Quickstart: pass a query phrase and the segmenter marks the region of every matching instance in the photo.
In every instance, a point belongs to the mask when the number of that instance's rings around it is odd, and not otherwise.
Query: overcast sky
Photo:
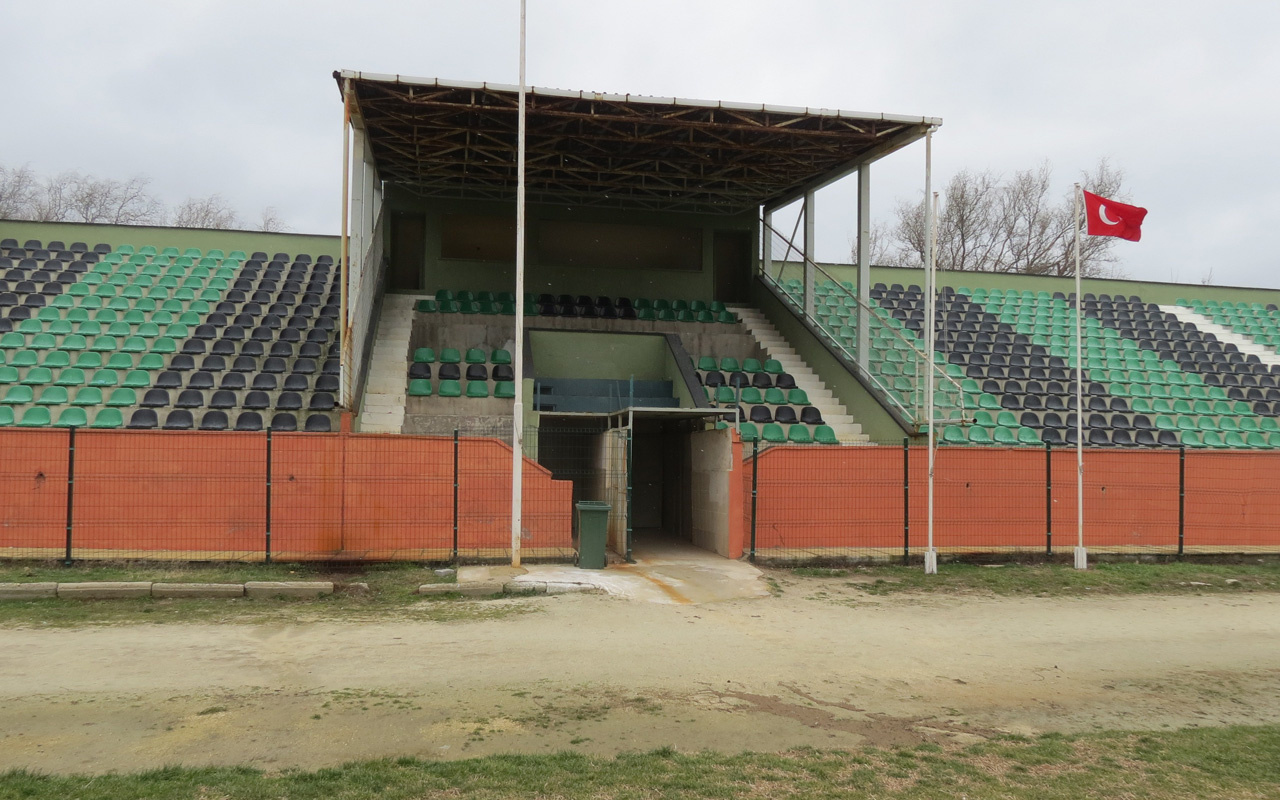
[[[1150,209],[1141,244],[1117,243],[1123,271],[1134,278],[1198,282],[1212,270],[1213,283],[1280,287],[1280,261],[1274,239],[1280,216],[1280,2],[1024,2],[897,2],[705,0],[529,0],[528,82],[545,87],[942,116],[933,152],[937,184],[961,168],[1008,173],[1050,160],[1061,192],[1103,156],[1125,172],[1131,201]],[[29,165],[44,175],[74,169],[106,177],[149,176],[155,193],[171,205],[189,196],[221,193],[249,219],[271,204],[297,232],[337,232],[340,209],[341,103],[331,72],[341,68],[439,78],[516,83],[518,0],[307,2],[184,0],[173,2],[0,0],[0,24],[7,33],[0,55],[6,123],[0,127],[0,164]],[[922,144],[882,161],[873,175],[873,217],[887,222],[898,199],[919,194],[924,176]],[[819,195],[819,258],[848,261],[855,180]]]

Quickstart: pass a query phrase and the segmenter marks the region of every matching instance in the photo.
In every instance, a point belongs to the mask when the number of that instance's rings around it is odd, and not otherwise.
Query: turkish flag
[[[1136,242],[1141,239],[1141,225],[1147,214],[1147,209],[1125,204],[1096,195],[1087,191],[1083,191],[1087,223],[1087,234],[1097,236],[1113,236]]]

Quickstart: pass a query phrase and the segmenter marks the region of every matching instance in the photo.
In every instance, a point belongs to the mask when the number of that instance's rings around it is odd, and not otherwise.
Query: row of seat
[[[459,379],[440,379],[434,390],[430,379],[409,379],[407,394],[411,397],[427,397],[434,395],[444,398],[466,397],[471,398],[483,398],[494,397],[500,399],[513,399],[515,395],[515,383],[510,380],[499,380],[494,382],[492,394],[490,390],[489,381],[483,379],[466,381],[465,392]]]
[[[798,388],[786,390],[775,387],[765,389],[749,386],[738,388],[730,386],[720,386],[712,393],[709,387],[704,387],[708,400],[719,405],[736,405],[740,404],[781,406],[782,405],[791,405],[799,407],[809,406],[810,402],[805,391]]]
[[[761,371],[751,374],[741,371],[731,373],[727,376],[718,370],[705,372],[698,369],[695,373],[700,383],[706,387],[713,389],[723,386],[738,388],[752,387],[763,390],[774,388],[789,390],[796,388],[794,377],[788,373],[783,372],[775,374]]]
[[[459,380],[464,377],[470,381],[485,381],[491,378],[496,381],[511,381],[515,380],[513,367],[508,364],[497,364],[492,367],[492,371],[484,364],[469,364],[446,363],[439,364],[436,377],[442,380]],[[409,380],[423,379],[428,380],[432,378],[432,364],[417,362],[410,364]],[[464,365],[466,369],[464,374],[461,369]]]
[[[776,422],[766,423],[759,427],[754,422],[739,422],[737,425],[742,441],[749,443],[758,441],[768,444],[813,444],[834,445],[839,444],[832,428],[826,425],[818,425],[811,431],[809,425],[793,424],[786,427]],[[729,422],[717,422],[717,428],[731,427]]]
[[[94,429],[119,429],[150,430],[261,431],[268,428],[277,432],[291,432],[300,430],[296,414],[285,412],[273,414],[269,426],[265,425],[261,414],[255,411],[247,411],[237,415],[234,427],[225,411],[213,410],[204,413],[198,420],[191,410],[177,408],[165,415],[163,423],[154,409],[141,408],[131,412],[126,425],[124,413],[118,408],[102,408],[91,419],[83,408],[73,407],[64,408],[55,418],[49,408],[32,406],[17,417],[10,408],[0,406],[0,427],[82,427]],[[330,418],[322,414],[307,415],[301,430],[308,432],[331,432],[333,428]]]
[[[510,351],[503,349],[494,349],[488,352],[482,348],[469,348],[465,350],[465,357],[462,350],[458,348],[442,348],[438,356],[433,348],[427,347],[419,347],[414,350],[412,356],[412,362],[430,364],[438,362],[442,364],[481,364],[508,365],[512,364],[512,357]]]

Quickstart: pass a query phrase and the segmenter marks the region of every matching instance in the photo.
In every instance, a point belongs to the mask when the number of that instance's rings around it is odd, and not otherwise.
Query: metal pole
[[[632,548],[632,513],[633,491],[633,429],[629,422],[627,430],[626,453],[626,478],[627,482],[626,491],[627,495],[626,504],[625,560],[629,563],[634,563]]]
[[[754,562],[756,557],[757,525],[758,471],[759,439],[753,440],[752,473],[751,516],[750,539],[750,551],[749,560]]]
[[[354,380],[349,373],[352,366],[346,356],[351,350],[351,340],[348,320],[349,268],[350,253],[349,236],[350,134],[351,92],[350,79],[344,80],[343,100],[343,142],[342,187],[340,289],[340,328],[342,339],[340,365],[340,394],[343,406],[350,408],[354,406]]]
[[[910,437],[903,437],[903,565],[906,566],[909,562],[909,538],[910,528],[909,505],[909,449]]]
[[[1179,493],[1178,516],[1178,556],[1182,558],[1184,554],[1185,538],[1185,464],[1186,448],[1184,444],[1179,447]]]
[[[1079,209],[1081,194],[1080,184],[1075,183],[1073,195],[1073,216],[1076,306],[1076,364],[1077,466],[1077,542],[1074,553],[1074,568],[1079,569],[1087,569],[1087,552],[1084,546],[1084,510],[1083,487],[1084,471],[1083,448],[1083,373],[1084,355],[1082,328],[1083,308],[1081,287]]]
[[[858,267],[856,291],[858,298],[865,302],[870,302],[870,276],[871,272],[870,255],[871,222],[870,217],[870,195],[871,187],[870,162],[860,164],[858,171],[858,197],[857,204],[858,226]],[[870,320],[859,304],[855,303],[857,339],[857,362],[861,368],[868,362]]]
[[[1051,446],[1050,442],[1045,442],[1045,469],[1046,481],[1045,485],[1046,495],[1045,507],[1046,515],[1046,556],[1052,556],[1052,461]]]
[[[809,191],[804,194],[803,203],[804,226],[803,259],[803,297],[802,301],[803,317],[812,320],[815,314],[815,301],[814,293],[816,276],[813,267],[815,263],[815,192]]]
[[[934,486],[936,454],[934,399],[934,372],[932,360],[936,343],[936,327],[935,312],[936,290],[934,234],[936,201],[931,187],[932,131],[931,127],[925,135],[925,248],[927,340],[924,365],[926,384],[925,408],[928,428],[928,508],[927,517],[928,543],[925,555],[925,574],[937,574],[937,555],[934,545]]]
[[[515,336],[513,365],[515,378],[513,414],[511,521],[511,566],[519,566],[521,562],[523,443],[523,398],[524,290],[526,210],[525,206],[526,192],[526,0],[520,0],[519,61],[519,91],[517,161],[515,298]]]
[[[772,239],[773,235],[772,220],[773,211],[766,209],[763,213],[762,247],[761,260],[761,269],[766,277],[773,279],[772,260]]]
[[[70,426],[68,442],[68,466],[67,489],[66,516],[65,549],[64,564],[68,566],[72,564],[73,515],[74,501],[74,476],[76,428]]]
[[[458,559],[459,532],[459,432],[455,427],[453,438],[453,503],[452,518],[453,526],[452,549],[452,562],[456,563]]]
[[[266,432],[266,487],[265,510],[265,563],[270,564],[272,559],[272,497],[273,493],[272,482],[273,443],[272,431],[269,427]]]

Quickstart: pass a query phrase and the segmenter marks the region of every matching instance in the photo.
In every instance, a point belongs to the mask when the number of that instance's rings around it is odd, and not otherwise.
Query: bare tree
[[[887,227],[880,223],[873,223],[869,232],[869,264],[874,265],[890,265],[896,263],[896,257],[893,251],[894,244],[892,234]],[[850,240],[851,263],[858,263],[858,240],[854,238]]]
[[[176,208],[171,219],[171,224],[178,227],[184,227],[214,229],[224,229],[240,227],[236,211],[217,193],[202,198],[189,198]]]
[[[125,181],[98,178],[70,173],[70,178],[63,181],[62,194],[71,220],[92,223],[123,224],[158,224],[163,222],[164,212],[162,204],[147,192],[148,179],[144,177],[135,177]]]
[[[31,216],[35,202],[37,189],[37,178],[29,166],[9,168],[0,165],[0,219],[27,219]]]
[[[260,219],[256,229],[266,232],[287,232],[289,228],[274,206],[267,206],[262,210]]]
[[[960,171],[948,183],[942,192],[937,234],[937,262],[940,269],[1054,275],[1074,275],[1073,199],[1070,191],[1056,201],[1051,198],[1052,172],[1047,162],[1036,169],[1019,171],[1006,181],[988,171],[980,173]],[[924,205],[902,201],[896,210],[897,222],[891,235],[896,246],[889,263],[912,266],[922,265],[924,256]],[[1086,276],[1115,275],[1111,237],[1081,237],[1081,271]],[[1112,168],[1104,158],[1092,172],[1081,173],[1082,185],[1098,194],[1123,200],[1122,173]]]

